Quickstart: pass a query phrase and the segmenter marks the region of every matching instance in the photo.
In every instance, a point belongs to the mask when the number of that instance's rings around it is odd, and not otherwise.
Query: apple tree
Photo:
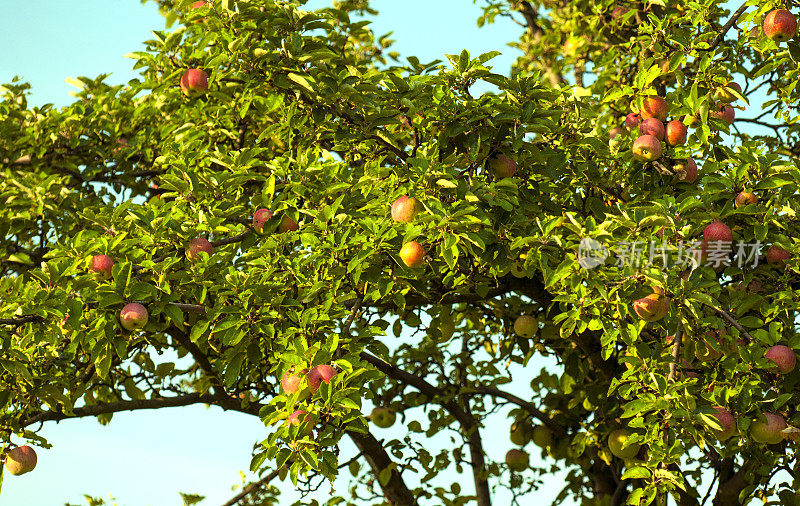
[[[27,105],[28,84],[18,81],[3,85],[0,106],[0,428],[7,470],[31,471],[30,447],[49,447],[39,433],[43,423],[92,416],[107,424],[116,412],[205,404],[252,415],[264,422],[264,439],[253,454],[252,468],[261,477],[228,504],[279,504],[271,480],[286,479],[304,491],[351,472],[351,486],[327,504],[493,504],[502,495],[521,505],[555,469],[567,473],[555,503],[665,505],[800,504],[794,475],[800,419],[796,361],[800,276],[798,77],[795,2],[481,0],[476,11],[479,26],[507,16],[520,25],[509,41],[521,54],[508,73],[490,65],[497,53],[445,55],[432,63],[392,52],[390,39],[374,35],[364,18],[376,14],[368,0],[335,1],[330,8],[313,8],[302,0],[161,0],[168,27],[131,56],[140,75],[122,86],[86,77],[73,104],[60,109]],[[488,457],[484,442],[486,424],[510,412],[508,454],[499,462]],[[389,440],[379,430],[403,422],[407,436]],[[522,370],[534,377],[528,385],[511,381]],[[442,449],[425,443],[433,437],[450,442]],[[531,465],[530,452],[541,454],[546,465]],[[470,477],[462,483],[450,480],[454,471]]]

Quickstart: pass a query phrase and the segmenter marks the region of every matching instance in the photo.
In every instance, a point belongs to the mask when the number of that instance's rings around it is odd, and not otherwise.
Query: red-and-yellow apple
[[[517,167],[516,161],[502,153],[495,156],[489,160],[489,167],[491,168],[495,178],[499,179],[511,177],[515,174]]]
[[[766,259],[769,265],[772,265],[778,267],[784,267],[786,262],[791,256],[790,252],[776,245],[771,245],[766,254]]]
[[[721,427],[721,429],[713,429],[719,441],[725,441],[737,433],[737,427],[735,418],[729,411],[722,407],[717,406],[713,408],[716,411],[715,416]]]
[[[527,315],[521,315],[514,321],[514,331],[519,337],[529,338],[536,334],[539,328],[538,321],[533,316]]]
[[[773,362],[778,372],[782,374],[788,374],[792,372],[796,366],[797,360],[795,353],[792,349],[784,345],[774,345],[767,350],[765,357]]]
[[[407,223],[412,221],[421,209],[421,203],[415,198],[406,196],[402,196],[395,200],[391,207],[391,216],[394,221],[399,222]]]
[[[673,146],[683,145],[686,144],[688,132],[686,125],[680,120],[672,120],[666,126],[666,139],[667,143]]]
[[[635,300],[632,304],[634,312],[642,319],[648,322],[653,322],[664,318],[668,312],[670,304],[670,299],[664,295],[653,293],[641,299]]]
[[[659,140],[664,140],[665,132],[665,128],[663,123],[659,119],[655,118],[648,118],[643,121],[640,125],[639,130],[641,135],[651,135],[655,137]]]
[[[204,238],[193,238],[186,247],[185,253],[188,260],[195,261],[200,258],[200,253],[203,252],[210,256],[213,252],[213,247],[211,243]]]
[[[608,437],[608,445],[609,449],[613,455],[621,459],[625,460],[633,458],[639,453],[640,445],[636,443],[623,447],[627,441],[631,436],[634,433],[628,429],[622,428],[624,429],[617,429],[611,432]]]
[[[734,90],[740,94],[742,93],[742,88],[738,83],[732,82],[722,88],[718,89],[715,95],[715,100],[724,103],[730,103],[735,101],[739,98],[731,91]]]
[[[8,472],[16,476],[30,472],[36,467],[37,461],[37,456],[33,448],[28,445],[15,447],[6,453],[5,460],[5,467]]]
[[[624,126],[628,129],[633,129],[637,127],[640,123],[641,119],[639,115],[635,113],[629,113],[626,117],[624,122]]]
[[[389,428],[395,423],[396,415],[392,409],[387,407],[376,407],[371,411],[370,419],[378,428]]]
[[[98,278],[103,279],[110,279],[112,276],[112,270],[114,263],[110,256],[103,254],[98,255],[94,255],[91,260],[89,270],[97,274]]]
[[[309,387],[312,393],[316,393],[319,389],[322,382],[329,384],[331,380],[338,372],[331,366],[327,364],[323,364],[314,367],[309,370],[307,377]]]
[[[763,31],[766,36],[777,43],[788,41],[795,36],[797,29],[797,22],[794,16],[790,11],[783,9],[775,9],[767,14],[763,22]]]
[[[256,231],[260,233],[263,232],[263,226],[273,215],[272,211],[266,208],[260,208],[256,210],[253,216],[253,226]]]
[[[410,268],[417,268],[423,264],[425,254],[425,250],[417,241],[409,241],[401,248],[399,255],[404,264]]]
[[[618,126],[609,130],[609,139],[613,139],[618,136],[626,133],[626,129],[622,127]]]
[[[733,123],[735,119],[735,109],[728,105],[723,105],[720,111],[710,110],[709,113],[709,117],[715,118],[720,120],[729,125]]]
[[[203,70],[195,68],[190,68],[184,72],[180,80],[180,87],[185,96],[191,96],[205,93],[208,89],[208,74]]]
[[[660,157],[662,149],[660,141],[654,135],[643,135],[636,139],[633,144],[632,150],[635,159],[641,161],[653,161]]]
[[[642,98],[641,102],[640,109],[640,114],[643,119],[652,118],[658,118],[662,123],[665,122],[668,114],[668,104],[664,98],[656,96],[650,96]]]
[[[303,380],[301,374],[292,374],[292,371],[286,371],[281,378],[281,385],[284,392],[288,395],[293,395],[299,391]]]
[[[142,328],[147,324],[149,317],[147,309],[142,305],[138,303],[130,303],[125,305],[121,311],[119,317],[122,327],[129,331],[134,331]]]
[[[309,413],[303,410],[296,410],[287,418],[287,424],[291,426],[295,425],[299,426],[305,422],[305,426],[301,428],[298,434],[301,437],[305,437],[311,434],[313,427],[313,418]]]
[[[720,242],[732,244],[733,238],[731,229],[726,225],[718,220],[714,220],[710,224],[706,226],[703,232],[703,241],[704,245]]]
[[[691,183],[695,182],[698,176],[698,168],[696,163],[691,157],[686,159],[682,159],[676,160],[672,167],[674,172],[680,181]]]
[[[734,206],[738,208],[739,207],[750,204],[756,204],[758,201],[758,197],[754,193],[750,192],[746,192],[742,191],[735,198],[734,202]]]
[[[283,214],[283,215],[277,229],[278,233],[283,233],[291,231],[295,231],[299,230],[299,224],[292,218],[288,214]]]
[[[750,432],[753,439],[758,442],[768,444],[775,444],[780,442],[785,438],[782,432],[787,426],[785,419],[779,415],[771,413],[764,413],[750,425]]]
[[[506,453],[505,461],[509,468],[513,471],[519,472],[523,471],[528,468],[529,462],[529,455],[525,452],[521,450],[517,449],[511,449]]]

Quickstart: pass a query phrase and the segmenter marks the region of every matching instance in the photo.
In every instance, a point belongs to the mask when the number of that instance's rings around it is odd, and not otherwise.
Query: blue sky
[[[93,418],[46,424],[41,433],[54,447],[40,452],[37,470],[21,477],[6,476],[0,496],[0,506],[52,506],[66,503],[84,504],[83,493],[105,497],[114,494],[120,506],[180,506],[179,491],[207,495],[203,505],[220,505],[234,495],[231,486],[240,482],[239,471],[248,469],[253,444],[264,439],[268,431],[254,417],[198,406],[157,411],[116,414],[110,426],[102,427]],[[122,55],[142,48],[141,41],[150,38],[150,30],[163,30],[164,22],[152,3],[143,6],[136,0],[40,0],[16,2],[0,0],[5,22],[0,33],[0,47],[4,48],[0,65],[0,82],[9,82],[16,74],[33,85],[31,104],[53,103],[61,107],[71,101],[69,93],[75,89],[64,81],[69,77],[112,73],[109,82],[121,83],[133,78],[132,61]],[[506,73],[516,52],[505,45],[519,33],[519,27],[506,19],[478,30],[475,21],[480,12],[479,7],[463,0],[378,0],[373,3],[382,12],[373,25],[378,34],[394,31],[395,49],[406,55],[416,55],[423,61],[442,59],[444,54],[458,54],[465,48],[475,55],[495,49],[504,53],[493,61],[497,72]],[[483,433],[490,458],[501,460],[509,447],[508,422],[501,413]],[[537,365],[530,364],[527,371],[518,370],[512,390],[523,396],[529,395],[528,382]],[[537,499],[546,503],[562,486],[557,478],[546,484]],[[405,432],[400,427],[377,433],[378,437],[403,437]],[[449,477],[463,483],[465,491],[472,491],[470,474]],[[293,496],[290,482],[281,484],[287,499]],[[344,455],[355,453],[345,439]],[[336,484],[339,491],[346,492],[346,481]],[[430,445],[449,445],[444,437]],[[314,6],[328,3],[315,0]]]

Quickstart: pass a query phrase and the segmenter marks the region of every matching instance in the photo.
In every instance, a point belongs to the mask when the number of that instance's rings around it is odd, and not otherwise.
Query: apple
[[[635,300],[632,304],[634,312],[642,319],[648,322],[653,322],[664,318],[668,312],[670,304],[669,298],[659,294],[653,293],[641,299]]]
[[[331,380],[338,372],[331,366],[327,364],[323,364],[311,368],[307,375],[309,387],[312,393],[316,393],[319,389],[323,381],[327,384],[329,384]]]
[[[489,166],[492,170],[495,178],[499,179],[511,177],[515,174],[517,167],[516,161],[501,153],[489,160]]]
[[[195,68],[190,68],[185,71],[180,80],[180,87],[185,96],[190,96],[199,95],[205,93],[208,89],[208,74],[203,70]]]
[[[791,257],[791,254],[786,250],[776,245],[771,245],[767,252],[766,257],[768,264],[778,267],[782,267],[785,266],[785,262]]]
[[[533,434],[533,430],[530,424],[525,420],[518,420],[511,425],[510,434],[510,442],[519,446],[525,446],[531,439]]]
[[[371,421],[379,428],[389,428],[395,423],[396,415],[392,409],[385,407],[375,407],[372,411],[370,417]]]
[[[407,267],[414,268],[420,267],[423,263],[425,254],[424,248],[416,241],[409,241],[408,243],[404,244],[399,253],[400,258]]]
[[[614,456],[624,460],[630,459],[637,455],[641,446],[636,443],[631,444],[623,448],[624,445],[631,436],[634,433],[628,429],[616,429],[609,434],[608,441],[609,449]]]
[[[665,133],[665,129],[664,125],[661,121],[656,118],[648,118],[641,122],[639,129],[641,135],[651,135],[657,138],[659,141],[664,140]]]
[[[673,146],[683,145],[686,144],[688,131],[686,125],[682,122],[678,120],[672,120],[666,126],[666,139],[667,143]]]
[[[406,196],[402,196],[395,200],[391,207],[391,216],[394,221],[399,222],[407,223],[412,221],[421,209],[421,203],[415,198]]]
[[[635,140],[632,148],[635,159],[641,161],[653,161],[660,157],[662,148],[659,139],[652,135],[643,135]]]
[[[203,238],[194,238],[189,243],[185,251],[187,259],[194,262],[200,258],[200,253],[203,252],[210,256],[213,251],[213,246],[209,241]]]
[[[783,440],[784,436],[782,432],[787,426],[786,422],[782,416],[770,413],[764,413],[750,425],[750,432],[753,439],[758,442],[768,444],[776,444]]]
[[[283,233],[291,231],[295,231],[299,230],[299,224],[292,218],[285,213],[282,217],[277,229],[278,233]]]
[[[735,118],[735,109],[728,105],[723,105],[720,111],[709,111],[709,116],[720,120],[724,122],[728,125],[730,125],[734,122]]]
[[[789,10],[781,9],[776,9],[767,14],[763,22],[763,31],[766,36],[777,43],[788,41],[795,36],[797,29],[797,23],[795,18]]]
[[[737,96],[733,94],[732,90],[734,90],[740,94],[742,93],[742,88],[738,83],[732,82],[722,88],[717,90],[715,94],[715,100],[724,103],[728,104],[737,100]]]
[[[683,123],[688,127],[694,127],[698,124],[700,123],[700,118],[699,114],[695,113],[696,114],[689,114],[685,115],[683,119]]]
[[[626,128],[617,126],[609,130],[609,139],[613,139],[618,136],[626,133]]]
[[[710,224],[706,226],[703,232],[703,241],[704,245],[714,242],[721,242],[732,243],[733,238],[731,229],[726,225],[718,220],[714,220]]]
[[[639,126],[641,119],[639,115],[635,113],[629,113],[626,117],[624,122],[624,126],[629,129],[633,129]]]
[[[266,208],[260,208],[256,210],[253,216],[253,227],[257,232],[262,233],[264,224],[270,219],[273,215],[272,211]]]
[[[542,448],[546,448],[552,445],[553,441],[553,435],[552,431],[549,427],[543,426],[536,426],[533,430],[532,436],[532,440],[534,444]]]
[[[121,324],[126,330],[133,331],[143,328],[147,324],[149,316],[146,308],[142,305],[138,303],[129,303],[123,307],[119,316]]]
[[[201,0],[194,2],[191,6],[192,9],[196,9],[201,8],[207,5],[209,3],[208,2],[204,0]]]
[[[37,461],[37,456],[34,450],[28,445],[16,447],[10,450],[5,457],[5,467],[8,472],[16,476],[30,472],[36,467]]]
[[[713,429],[719,441],[725,441],[737,433],[737,428],[736,421],[732,414],[724,408],[719,406],[713,408],[716,412],[715,416],[723,429]]]
[[[528,315],[522,315],[517,318],[514,323],[514,330],[517,335],[524,338],[529,338],[536,334],[539,328],[537,319]]]
[[[668,105],[665,99],[657,96],[649,96],[642,99],[640,108],[640,112],[642,119],[652,118],[656,118],[665,123],[668,113]]]
[[[97,274],[99,279],[106,280],[112,278],[112,270],[114,263],[110,256],[103,254],[98,255],[94,255],[91,260],[89,270]]]
[[[529,455],[524,451],[517,449],[511,449],[506,453],[505,461],[511,471],[521,472],[528,468],[529,462]]]
[[[776,368],[780,374],[789,374],[794,370],[797,360],[795,353],[792,349],[784,345],[774,345],[767,350],[765,357],[775,363]]]
[[[299,434],[300,437],[304,437],[310,435],[312,431],[313,419],[309,413],[303,410],[296,410],[289,416],[287,420],[287,424],[291,426],[294,425],[300,425],[304,422],[307,422],[305,428],[302,428]]]
[[[695,182],[698,176],[698,168],[696,163],[691,157],[686,159],[682,159],[676,160],[672,167],[673,171],[678,177],[680,181],[691,183]]]
[[[287,395],[292,395],[298,392],[302,383],[302,376],[299,374],[292,374],[287,370],[281,378],[281,386],[284,391]]]
[[[746,192],[742,191],[735,198],[734,202],[734,206],[738,208],[739,207],[750,204],[756,204],[758,201],[758,197],[754,193],[750,192]]]

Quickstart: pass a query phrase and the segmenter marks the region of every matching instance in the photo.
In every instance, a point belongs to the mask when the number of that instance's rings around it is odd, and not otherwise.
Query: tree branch
[[[743,3],[720,30],[716,37],[712,41],[710,45],[706,50],[710,51],[714,49],[721,43],[724,38],[726,34],[739,18],[743,14],[747,7],[746,3]]]
[[[379,441],[369,431],[365,434],[353,431],[346,432],[359,450],[365,457],[382,489],[387,502],[393,506],[417,506],[416,499],[405,483],[396,467],[392,468],[389,480],[385,482],[379,478],[382,471],[390,467],[393,463],[391,459]]]

